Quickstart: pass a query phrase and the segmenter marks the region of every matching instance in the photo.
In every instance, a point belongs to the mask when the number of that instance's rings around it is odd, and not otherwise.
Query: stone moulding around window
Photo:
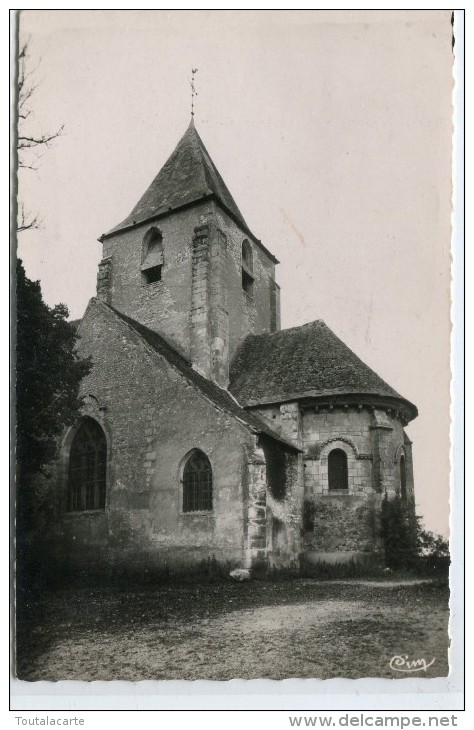
[[[109,428],[104,418],[105,407],[94,394],[85,395],[80,417],[74,424],[68,427],[63,436],[59,453],[58,486],[61,502],[61,517],[87,517],[91,515],[105,514],[107,510],[111,483],[111,441]],[[102,430],[105,440],[106,449],[105,472],[105,501],[103,506],[77,510],[69,509],[68,501],[69,493],[69,477],[71,449],[76,435],[86,418],[95,422]]]
[[[372,460],[372,454],[359,452],[353,440],[346,436],[337,435],[329,438],[320,444],[316,444],[310,448],[308,452],[304,457],[307,460],[320,460],[323,448],[329,444],[339,441],[348,444],[353,449],[356,459],[363,460],[361,459]]]
[[[403,453],[406,457],[405,450],[405,443],[401,443],[396,447],[394,455],[393,463],[397,463],[398,462],[401,455]]]
[[[143,238],[142,251],[142,258],[141,269],[142,283],[147,286],[155,284],[161,281],[164,262],[163,243],[163,235],[159,229],[152,226]]]

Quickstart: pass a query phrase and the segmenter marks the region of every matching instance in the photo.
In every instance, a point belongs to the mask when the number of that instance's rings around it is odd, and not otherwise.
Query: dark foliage
[[[379,580],[388,577],[376,556],[368,555],[365,560],[360,560],[352,559],[348,561],[331,563],[324,562],[312,563],[302,556],[299,573],[300,577],[314,578],[321,580],[356,579],[375,579]]]
[[[416,564],[419,550],[418,545],[419,519],[400,497],[396,495],[390,499],[385,495],[382,505],[381,526],[381,534],[384,542],[386,567],[396,570],[412,569]]]
[[[420,529],[418,536],[419,548],[421,555],[426,557],[447,558],[449,559],[450,555],[449,548],[449,542],[441,536],[429,531],[422,529]]]
[[[435,577],[446,579],[449,573],[450,559],[449,542],[441,536],[429,531],[425,530],[420,527],[418,534],[418,572]]]
[[[386,495],[382,504],[381,534],[384,542],[385,552],[385,566],[393,570],[409,570],[419,573],[443,576],[448,572],[450,561],[448,541],[438,535],[423,528],[421,518],[397,495],[389,500]]]
[[[27,279],[21,260],[17,261],[16,389],[17,467],[17,521],[20,533],[32,527],[32,515],[40,506],[41,494],[48,480],[48,467],[57,455],[58,437],[65,426],[72,424],[78,416],[80,406],[79,387],[82,378],[90,371],[90,361],[80,360],[75,352],[76,333],[67,321],[68,309],[61,304],[51,308],[43,301],[40,283]]]
[[[306,499],[303,504],[303,533],[308,532],[314,532],[314,524],[316,508],[314,502]]]

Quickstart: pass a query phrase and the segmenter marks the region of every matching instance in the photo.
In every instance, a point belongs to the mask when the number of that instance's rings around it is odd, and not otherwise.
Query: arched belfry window
[[[348,475],[347,454],[341,449],[334,449],[329,453],[328,460],[328,475],[329,489],[339,490],[348,489]]]
[[[163,259],[163,241],[161,233],[158,229],[152,228],[145,237],[143,248],[143,261],[141,267],[143,283],[148,284],[160,281],[162,277]]]
[[[400,470],[400,481],[401,497],[403,501],[406,501],[407,497],[406,473],[406,461],[405,456],[403,453],[400,458],[399,466]]]
[[[212,470],[210,462],[208,458],[202,451],[195,449],[190,453],[185,462],[182,476],[183,496],[183,512],[210,511],[213,507],[212,482]]]
[[[71,445],[69,459],[67,509],[71,512],[105,509],[106,473],[107,448],[105,435],[100,425],[93,419],[86,416],[81,423],[74,437]]]
[[[242,288],[248,295],[252,295],[253,291],[254,278],[253,273],[253,254],[251,246],[248,240],[246,238],[242,244]]]

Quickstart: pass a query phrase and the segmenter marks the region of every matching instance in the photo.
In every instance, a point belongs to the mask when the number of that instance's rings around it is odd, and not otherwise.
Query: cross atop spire
[[[197,73],[198,69],[196,68],[192,68],[192,77],[190,82],[191,88],[191,113],[192,119],[194,116],[194,96],[198,95],[196,90],[195,87],[194,78],[195,80],[195,74]]]

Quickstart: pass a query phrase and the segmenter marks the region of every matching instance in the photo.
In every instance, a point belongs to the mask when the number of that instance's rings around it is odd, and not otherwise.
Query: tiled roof
[[[294,450],[300,450],[293,444],[280,435],[254,414],[244,410],[230,393],[202,375],[191,367],[191,363],[179,353],[160,335],[110,306],[101,302],[101,304],[109,309],[139,335],[154,350],[162,356],[173,366],[204,395],[218,407],[238,419],[256,433],[262,433],[278,441]]]
[[[229,389],[243,406],[282,402],[303,397],[314,397],[332,395],[372,395],[399,399],[409,406],[412,413],[416,414],[416,408],[400,395],[363,362],[320,320],[308,324],[270,334],[250,335],[244,340],[231,365]]]
[[[123,229],[168,212],[173,209],[195,202],[210,196],[216,197],[222,205],[235,219],[244,230],[248,231],[248,227],[232,196],[207,151],[192,121],[174,151],[132,211],[124,220],[105,235],[109,235]]]

